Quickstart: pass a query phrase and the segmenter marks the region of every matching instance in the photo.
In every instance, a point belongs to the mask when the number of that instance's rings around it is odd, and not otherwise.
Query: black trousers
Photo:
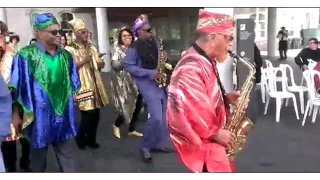
[[[281,59],[287,58],[288,45],[288,41],[279,41],[279,54]]]
[[[17,152],[17,148],[16,141],[5,141],[7,142],[2,142],[1,149],[3,156],[4,163],[6,168],[8,172],[15,172],[16,170]],[[19,164],[21,169],[27,169],[29,168],[30,158],[29,159],[30,153],[30,144],[28,140],[24,138],[20,138],[22,139],[16,140],[20,142],[21,146],[21,156]]]
[[[139,115],[141,110],[143,107],[143,98],[141,94],[139,92],[138,98],[137,96],[136,106],[135,110],[133,114],[132,119],[129,125],[129,132],[133,132],[135,129],[137,120],[139,119]],[[116,127],[120,127],[124,122],[124,117],[121,115],[119,115],[116,120],[114,124]]]
[[[96,109],[92,110],[86,111],[81,111],[81,120],[78,132],[76,139],[78,144],[81,145],[85,146],[86,145],[94,145],[96,142],[96,138],[98,126],[100,119],[100,109]]]

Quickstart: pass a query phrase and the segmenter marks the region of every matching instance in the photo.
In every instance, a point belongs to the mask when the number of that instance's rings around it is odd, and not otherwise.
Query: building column
[[[3,21],[6,25],[7,23],[7,17],[6,8],[0,8],[0,20]]]
[[[102,70],[102,72],[109,72],[111,69],[110,60],[111,62],[110,55],[110,47],[108,31],[108,25],[107,12],[107,8],[95,8],[96,16],[97,27],[98,43],[99,52],[102,53],[106,53],[106,55],[104,57],[105,66]]]
[[[277,8],[268,8],[268,15],[267,32],[267,55],[270,57],[275,57],[276,55],[276,44],[277,26]]]

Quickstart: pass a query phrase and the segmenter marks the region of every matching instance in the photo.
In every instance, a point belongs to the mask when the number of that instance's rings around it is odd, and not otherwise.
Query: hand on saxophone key
[[[212,140],[224,146],[229,149],[233,147],[235,143],[235,135],[231,132],[227,130],[223,129],[220,129],[216,135],[212,137]]]

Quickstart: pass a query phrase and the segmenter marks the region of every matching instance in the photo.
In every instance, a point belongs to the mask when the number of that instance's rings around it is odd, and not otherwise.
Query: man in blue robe
[[[79,90],[80,86],[80,81],[74,60],[69,52],[60,47],[60,43],[62,32],[56,19],[51,13],[35,13],[33,16],[33,27],[37,37],[38,41],[19,50],[13,60],[11,74],[11,78],[9,85],[13,92],[13,124],[18,131],[19,129],[18,125],[22,123],[23,133],[29,138],[31,147],[30,156],[30,167],[33,172],[44,172],[46,168],[46,158],[49,145],[52,145],[61,171],[64,172],[75,172],[74,164],[72,156],[72,144],[71,140],[76,134],[76,128],[74,116],[74,105],[73,94]],[[23,120],[20,119],[19,112],[22,107],[23,111]]]
[[[167,135],[167,129],[165,119],[167,96],[164,88],[159,88],[155,80],[157,74],[158,54],[158,48],[156,43],[152,37],[151,25],[149,24],[147,16],[143,14],[137,18],[134,24],[133,31],[138,38],[127,51],[124,60],[124,70],[130,73],[144,99],[144,102],[148,110],[149,118],[144,128],[143,136],[140,148],[141,155],[144,162],[148,163],[152,162],[152,158],[150,152],[158,152],[167,153],[168,151],[164,146]]]

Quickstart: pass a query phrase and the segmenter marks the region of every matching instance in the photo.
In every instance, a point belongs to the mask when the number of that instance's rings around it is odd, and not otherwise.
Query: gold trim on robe
[[[83,61],[88,54],[92,55],[92,62],[86,64],[81,67],[78,71],[81,83],[81,87],[79,92],[83,92],[89,90],[94,90],[94,98],[79,103],[79,109],[83,111],[94,110],[92,109],[100,108],[108,104],[109,100],[102,80],[100,72],[97,65],[104,62],[99,58],[98,50],[89,42],[86,47],[80,44],[74,42],[70,45],[64,48],[71,53],[75,61],[75,62],[79,62]]]

